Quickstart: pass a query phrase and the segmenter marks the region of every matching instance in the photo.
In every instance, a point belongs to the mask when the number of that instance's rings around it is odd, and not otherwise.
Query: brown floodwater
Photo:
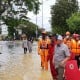
[[[31,53],[27,52],[27,54],[25,54],[24,55],[23,50],[21,46],[21,43],[19,42],[0,42],[0,50],[2,54],[0,54],[0,80],[52,80],[51,73],[50,75],[50,70],[46,71],[42,70],[40,66],[40,58],[38,54],[37,53],[37,45],[35,42],[33,45],[33,52]]]

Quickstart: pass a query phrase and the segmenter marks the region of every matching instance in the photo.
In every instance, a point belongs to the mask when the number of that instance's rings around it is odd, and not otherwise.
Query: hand
[[[63,61],[61,61],[60,64],[61,67],[65,67],[65,62]]]

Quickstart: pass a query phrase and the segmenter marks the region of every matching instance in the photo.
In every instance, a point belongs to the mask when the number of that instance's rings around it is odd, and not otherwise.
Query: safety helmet
[[[46,31],[42,31],[42,34],[47,34],[47,32]]]

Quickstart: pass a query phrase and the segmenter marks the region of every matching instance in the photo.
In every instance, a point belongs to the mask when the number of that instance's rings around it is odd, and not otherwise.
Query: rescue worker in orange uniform
[[[64,42],[64,43],[68,45],[68,48],[69,46],[69,42],[71,38],[70,36],[70,32],[68,30],[65,35]],[[68,44],[67,43],[68,41]]]
[[[71,51],[75,56],[75,60],[77,60],[78,68],[80,65],[80,42],[79,35],[77,34],[73,34],[73,39],[71,41]]]
[[[72,44],[71,45],[72,41],[72,37],[69,35],[71,35],[69,31],[68,32],[67,30],[66,35],[64,39],[64,44],[66,44],[67,45],[69,50],[70,50],[70,56],[71,54],[70,59],[71,60],[75,58],[75,55],[71,52],[71,48]]]
[[[64,43],[68,46],[69,49],[71,49],[71,37],[67,36],[66,35]]]
[[[41,59],[41,65],[42,69],[48,70],[48,63],[47,59],[49,48],[50,41],[47,37],[47,34],[44,30],[42,33],[42,40],[41,38],[38,42],[38,54],[40,55]]]

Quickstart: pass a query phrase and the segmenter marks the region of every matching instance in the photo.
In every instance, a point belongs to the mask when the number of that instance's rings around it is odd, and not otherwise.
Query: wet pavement
[[[23,53],[23,49],[21,45],[22,43],[18,41],[17,42],[15,41],[16,42],[10,41],[11,42],[3,41],[1,42],[0,43],[0,52],[3,54],[0,54],[0,80],[52,80],[51,74],[50,73],[50,69],[49,71],[45,71],[41,69],[40,64],[40,58],[38,54],[37,53],[37,44],[38,43],[34,42],[33,47],[33,52],[31,53],[27,52],[27,54],[25,54]]]

